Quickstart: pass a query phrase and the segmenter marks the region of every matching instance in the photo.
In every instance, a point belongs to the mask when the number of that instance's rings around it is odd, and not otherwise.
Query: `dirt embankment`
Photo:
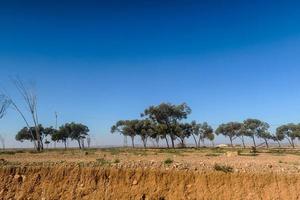
[[[202,171],[196,172],[188,170],[176,171],[171,170],[127,169],[119,169],[112,167],[91,167],[69,166],[38,166],[34,167],[10,166],[0,167],[0,199],[62,199],[66,200],[71,199],[139,199],[169,199],[173,200],[182,199],[207,199],[220,200],[228,199],[232,200],[239,199],[262,199],[266,200],[271,199],[286,199],[291,200],[300,198],[300,174],[268,173],[249,173],[243,172],[227,173],[212,171]]]

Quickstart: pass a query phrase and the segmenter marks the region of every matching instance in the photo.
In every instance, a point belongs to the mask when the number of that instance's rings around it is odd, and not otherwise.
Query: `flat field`
[[[39,153],[29,150],[9,150],[0,152],[0,199],[176,199],[300,199],[300,149],[257,149],[257,152],[253,152],[249,149],[227,148],[147,149],[115,148],[107,148],[105,149],[70,149],[66,150],[60,149],[50,149]]]

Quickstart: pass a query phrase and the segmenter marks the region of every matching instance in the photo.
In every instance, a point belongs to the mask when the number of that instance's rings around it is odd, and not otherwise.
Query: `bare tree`
[[[37,96],[35,92],[35,88],[34,88],[33,84],[28,87],[26,87],[23,81],[19,78],[13,78],[15,79],[11,79],[14,85],[22,97],[33,121],[35,129],[35,136],[34,134],[30,127],[31,127],[29,121],[26,117],[24,113],[17,104],[12,97],[10,97],[7,93],[3,94],[9,103],[20,115],[26,124],[27,127],[30,131],[31,137],[32,135],[32,140],[34,144],[34,147],[39,151],[43,150],[43,145],[41,136],[40,135],[38,119],[37,106]]]
[[[10,104],[10,102],[5,95],[0,95],[0,119],[3,118],[6,113],[6,111]],[[5,141],[4,137],[0,135],[0,140],[3,150],[5,149]]]
[[[0,142],[2,146],[2,149],[5,150],[5,141],[4,137],[0,135]]]

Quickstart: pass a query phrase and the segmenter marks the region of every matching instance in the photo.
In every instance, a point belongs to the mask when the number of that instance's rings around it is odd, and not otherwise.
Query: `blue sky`
[[[59,112],[59,123],[74,121],[84,123],[90,127],[91,133],[96,139],[96,145],[121,144],[123,138],[109,134],[110,126],[119,119],[137,118],[147,106],[164,102],[180,103],[185,101],[194,110],[188,120],[206,121],[214,126],[226,121],[241,121],[249,117],[259,118],[268,122],[274,127],[285,122],[300,122],[300,25],[299,3],[295,1],[187,1],[114,1],[107,2],[93,1],[13,1],[1,2],[0,11],[0,71],[1,77],[0,84],[15,96],[14,88],[9,82],[9,77],[17,75],[24,79],[36,82],[38,92],[40,121],[46,125],[54,125],[54,111]],[[6,135],[8,145],[21,145],[13,141],[15,133],[25,125],[20,117],[11,109],[5,118],[1,119],[0,132]],[[223,138],[218,138],[218,142],[223,142]]]

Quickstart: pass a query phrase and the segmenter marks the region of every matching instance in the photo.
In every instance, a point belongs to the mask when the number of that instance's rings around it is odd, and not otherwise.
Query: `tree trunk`
[[[146,149],[147,147],[147,140],[148,139],[144,138],[142,140],[144,148]]]
[[[244,136],[242,134],[241,138],[244,150],[246,148],[244,138]]]
[[[199,135],[198,144],[198,148],[202,147],[201,146],[201,135]]]
[[[181,148],[185,147],[184,142],[184,138],[180,138],[181,147],[183,147]]]
[[[287,139],[292,147],[294,148],[294,145],[293,140],[288,137],[287,138]]]
[[[172,148],[175,149],[175,146],[174,141],[171,135],[171,138]]]
[[[81,146],[81,144],[79,138],[77,141],[79,146],[79,149],[83,148]]]
[[[264,139],[265,141],[265,143],[267,147],[268,149],[269,147],[267,140],[268,139]]]
[[[198,148],[198,146],[196,138],[194,134],[192,134],[193,138],[195,142],[195,147]]]
[[[81,140],[82,148],[84,149],[85,148],[84,139]]]
[[[65,151],[67,148],[67,141],[66,140],[64,141]]]
[[[165,138],[167,146],[167,148],[170,148],[169,145],[168,141],[167,136]]]
[[[276,140],[280,149],[281,145],[279,141],[280,140]]]
[[[157,148],[159,148],[159,138],[158,135],[155,139]]]
[[[255,148],[256,146],[255,137],[253,136],[252,137],[253,142]]]
[[[132,146],[132,148],[135,148],[134,140],[134,136],[131,136]]]
[[[294,147],[295,149],[294,139],[291,139],[293,149]]]
[[[233,147],[233,141],[232,137],[229,137],[231,145],[232,149]]]

